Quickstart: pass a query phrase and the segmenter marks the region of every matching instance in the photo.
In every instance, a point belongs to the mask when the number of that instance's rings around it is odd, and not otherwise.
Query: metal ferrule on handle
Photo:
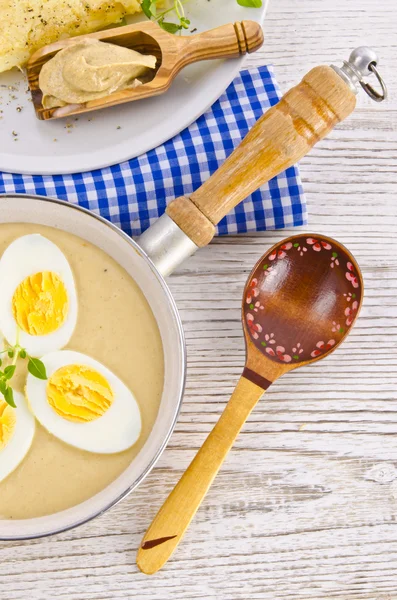
[[[187,236],[169,216],[165,213],[150,227],[139,237],[138,242],[140,246],[153,262],[160,273],[164,276],[168,276],[186,259],[192,255],[198,250],[198,246]]]

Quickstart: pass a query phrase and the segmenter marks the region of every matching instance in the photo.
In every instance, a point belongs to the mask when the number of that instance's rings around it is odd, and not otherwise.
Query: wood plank
[[[225,600],[331,600],[394,600],[397,596],[397,248],[397,77],[395,68],[397,7],[394,0],[320,0],[273,0],[265,26],[265,45],[258,55],[249,57],[247,65],[273,63],[282,90],[298,82],[309,68],[322,63],[340,63],[356,45],[371,44],[382,58],[379,67],[388,84],[391,100],[378,106],[361,94],[357,112],[317,146],[301,165],[311,221],[306,230],[331,235],[349,247],[362,267],[367,290],[360,319],[345,344],[325,361],[287,375],[271,388],[252,415],[173,560],[156,577],[146,578],[135,566],[136,549],[147,526],[219,416],[239,376],[245,358],[239,311],[242,288],[250,269],[267,247],[297,230],[218,239],[183,265],[169,281],[182,315],[188,344],[188,380],[185,400],[177,428],[155,470],[131,496],[102,517],[72,532],[34,542],[0,543],[0,600],[43,600],[49,598],[72,600],[127,600],[191,600],[195,598]]]

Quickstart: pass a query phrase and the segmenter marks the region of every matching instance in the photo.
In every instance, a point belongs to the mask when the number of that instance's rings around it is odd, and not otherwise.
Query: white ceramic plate
[[[76,122],[73,118],[50,122],[41,122],[35,117],[24,76],[16,72],[0,74],[0,165],[0,170],[15,173],[42,174],[60,174],[87,171],[118,163],[139,155],[159,145],[178,133],[201,115],[224,91],[242,66],[242,59],[199,63],[187,68],[177,77],[169,91],[160,97],[110,108],[83,116]],[[199,32],[230,22],[251,19],[263,23],[267,0],[263,0],[263,7],[259,9],[240,7],[235,0],[190,0],[186,6],[186,12],[191,20],[191,28],[196,27]]]

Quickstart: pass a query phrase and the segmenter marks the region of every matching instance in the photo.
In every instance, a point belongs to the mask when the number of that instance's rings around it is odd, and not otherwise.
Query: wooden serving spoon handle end
[[[152,575],[156,573],[168,559],[172,554],[176,548],[179,542],[177,534],[172,536],[165,536],[147,541],[143,541],[139,549],[138,549],[136,561],[138,567],[141,572],[147,575]],[[147,552],[154,549],[156,548],[155,552]],[[165,545],[164,549],[159,547]],[[171,540],[175,540],[170,545]]]
[[[137,565],[144,574],[154,574],[166,563],[182,539],[191,521],[196,513],[243,425],[257,402],[263,394],[268,385],[264,388],[242,375],[221,417],[209,435],[193,460],[160,509],[146,533],[137,554]]]

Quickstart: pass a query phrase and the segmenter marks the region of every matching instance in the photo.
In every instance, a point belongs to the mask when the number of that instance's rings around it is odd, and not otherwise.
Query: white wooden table
[[[0,600],[184,600],[199,599],[328,600],[394,600],[397,596],[397,80],[397,0],[272,0],[265,27],[266,42],[260,56],[251,57],[250,64],[273,63],[284,91],[314,65],[343,60],[356,45],[371,44],[381,56],[380,68],[389,86],[390,101],[379,106],[361,94],[357,111],[302,162],[302,174],[310,211],[309,231],[330,234],[348,246],[362,266],[367,289],[362,314],[347,342],[327,360],[290,374],[272,387],[252,415],[173,560],[157,575],[149,578],[138,572],[134,556],[146,527],[219,416],[244,365],[244,347],[240,323],[240,299],[247,274],[266,248],[292,231],[220,239],[189,261],[169,281],[181,311],[187,336],[189,367],[185,402],[176,430],[156,469],[131,497],[97,520],[74,531],[49,539],[23,543],[0,543]]]

